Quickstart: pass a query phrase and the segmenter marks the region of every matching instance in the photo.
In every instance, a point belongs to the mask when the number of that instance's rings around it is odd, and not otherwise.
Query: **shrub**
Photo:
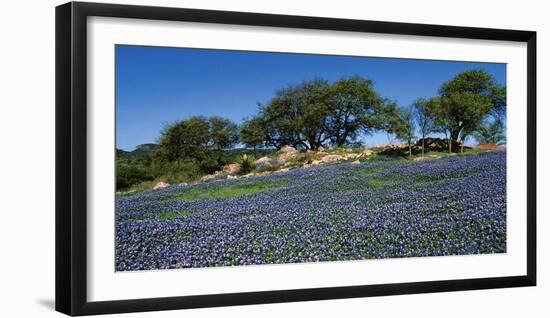
[[[244,157],[240,164],[240,169],[238,174],[241,175],[247,174],[251,172],[256,169],[256,167],[253,161],[248,157],[245,158]]]
[[[131,165],[123,163],[117,163],[116,168],[116,191],[127,189],[133,185],[139,183],[146,181],[150,181],[154,179],[153,177],[146,168],[138,165]]]

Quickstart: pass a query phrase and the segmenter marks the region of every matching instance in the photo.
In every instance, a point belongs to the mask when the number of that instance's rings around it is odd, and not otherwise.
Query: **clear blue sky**
[[[506,85],[506,65],[501,64],[380,58],[256,52],[194,49],[116,45],[116,144],[119,149],[132,150],[139,144],[155,142],[164,125],[196,115],[219,115],[241,124],[243,118],[255,114],[258,108],[256,104],[269,102],[276,89],[316,77],[322,77],[333,82],[343,77],[357,75],[374,80],[375,90],[383,96],[395,101],[402,106],[408,106],[418,97],[428,98],[436,95],[440,84],[462,71],[473,69],[485,69],[502,85]],[[389,142],[386,132],[362,138],[365,144],[373,145]]]

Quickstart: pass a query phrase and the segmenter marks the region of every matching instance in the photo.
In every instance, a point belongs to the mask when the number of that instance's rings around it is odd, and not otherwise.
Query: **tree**
[[[395,107],[393,106],[396,104],[392,104],[392,110],[390,114],[394,118],[389,118],[389,124],[386,128],[389,133],[393,133],[397,139],[402,140],[406,142],[408,146],[408,155],[410,160],[412,157],[412,145],[415,138],[415,129],[416,131],[415,119],[413,109],[406,109]]]
[[[444,134],[447,140],[448,148],[448,152],[452,154],[452,149],[453,141],[451,138],[451,132],[454,126],[452,119],[447,115],[448,113],[447,109],[443,106],[442,99],[443,98],[435,97],[428,100],[427,107],[429,112],[433,117],[433,132],[442,133]]]
[[[384,100],[384,106],[379,113],[376,114],[377,120],[381,123],[379,128],[387,133],[389,139],[389,136],[399,130],[402,125],[400,114],[400,109],[396,102],[389,100]]]
[[[487,121],[483,123],[473,135],[478,142],[478,143],[483,144],[489,143],[491,144],[500,145],[504,143],[506,139],[504,128],[500,120],[493,119],[491,122]]]
[[[330,87],[328,81],[318,78],[305,82],[299,87],[295,101],[296,105],[297,117],[296,125],[298,133],[297,134],[298,138],[303,140],[302,144],[311,150],[316,150],[324,144],[330,137],[326,124],[326,120],[330,113],[330,109],[328,93]]]
[[[208,118],[210,146],[213,150],[217,158],[218,167],[224,164],[223,159],[224,150],[232,147],[238,143],[238,139],[239,135],[238,126],[229,120],[217,116],[213,116]]]
[[[202,116],[197,116],[177,122],[164,128],[159,139],[159,145],[155,153],[155,160],[165,162],[190,161],[195,161],[199,162],[205,160],[207,156],[210,141],[209,126],[208,120]]]
[[[165,164],[172,163],[177,167],[185,166],[181,164],[191,163],[197,165],[203,172],[211,172],[219,168],[223,163],[223,151],[234,146],[238,141],[238,130],[236,125],[229,120],[219,117],[212,117],[208,118],[201,116],[196,116],[188,119],[177,122],[164,128],[159,139],[158,146],[154,154],[154,159],[156,163]]]
[[[481,124],[486,116],[490,111],[492,106],[490,97],[477,95],[469,92],[463,93],[454,93],[448,96],[441,97],[438,104],[440,109],[434,113],[439,115],[440,122],[444,122],[443,126],[448,130],[449,135],[450,145],[457,142],[461,147],[461,152],[463,152],[463,147],[466,137],[472,134]]]
[[[439,125],[439,129],[444,131],[448,134],[449,146],[451,152],[454,144],[460,145],[462,152],[466,137],[478,128],[486,117],[491,113],[500,113],[505,106],[505,89],[496,84],[492,76],[483,70],[471,70],[460,73],[449,81],[443,83],[439,91],[439,95],[431,105],[439,108],[434,110],[435,122]]]
[[[328,109],[326,94],[328,87],[328,81],[319,78],[308,81],[306,81],[299,85],[286,87],[277,91],[275,96],[267,105],[260,107],[260,115],[266,135],[265,144],[279,149],[284,146],[288,145],[298,148],[315,150],[324,144],[324,142],[329,139],[326,128],[325,119],[328,114]]]
[[[434,118],[431,112],[428,104],[428,100],[422,98],[418,98],[413,104],[413,113],[421,135],[421,154],[423,158],[425,154],[425,139],[429,133],[434,130]]]
[[[328,132],[332,144],[339,147],[349,143],[353,143],[361,132],[369,134],[375,130],[381,128],[382,124],[379,114],[383,106],[383,99],[374,90],[372,81],[355,75],[354,77],[344,78],[332,84],[329,90],[329,109],[330,113],[326,120]]]
[[[278,149],[287,145],[297,148],[315,150],[328,143],[339,147],[356,142],[358,136],[362,133],[368,134],[383,127],[386,118],[380,114],[385,112],[386,102],[379,94],[374,91],[373,82],[357,76],[347,78],[343,78],[331,84],[326,80],[318,78],[304,82],[298,85],[291,85],[277,91],[274,97],[265,106],[260,106],[259,121],[264,132],[264,144]],[[244,132],[248,140],[260,136],[251,136],[248,123]],[[251,145],[259,141],[253,140]]]
[[[245,119],[243,124],[240,127],[239,136],[242,143],[249,147],[252,147],[254,151],[265,142],[267,136],[264,122],[261,117],[257,116],[249,119]]]
[[[491,89],[490,97],[492,98],[494,107],[491,111],[491,114],[495,121],[499,121],[502,127],[504,127],[505,118],[506,114],[506,109],[507,101],[506,96],[507,92],[506,91],[506,87],[502,86],[496,86]]]

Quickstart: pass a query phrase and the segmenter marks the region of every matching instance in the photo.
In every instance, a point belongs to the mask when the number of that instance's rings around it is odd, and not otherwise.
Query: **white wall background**
[[[0,88],[0,304],[0,317],[63,317],[53,309],[54,294],[54,7],[64,1],[27,0],[4,3],[0,14]],[[543,163],[550,155],[548,148],[540,137],[550,133],[550,124],[543,125],[550,117],[547,105],[550,101],[550,92],[545,89],[550,78],[550,71],[546,57],[550,56],[550,25],[544,1],[525,0],[521,1],[444,1],[404,0],[364,1],[342,0],[329,2],[298,0],[233,1],[213,0],[142,0],[110,1],[118,3],[142,4],[197,8],[394,21],[533,30],[538,31],[538,149],[538,254],[538,287],[416,295],[250,306],[120,315],[114,317],[217,317],[249,317],[314,316],[318,317],[349,316],[468,317],[488,316],[493,317],[542,317],[550,315],[550,279],[544,266],[550,254],[546,247],[550,240],[550,218],[545,214],[550,205],[545,198],[548,192],[549,167]]]

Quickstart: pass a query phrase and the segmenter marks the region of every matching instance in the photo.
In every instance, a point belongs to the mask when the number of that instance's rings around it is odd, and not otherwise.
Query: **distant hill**
[[[135,150],[131,152],[134,154],[139,154],[150,153],[158,148],[158,144],[148,143],[147,144],[143,144],[136,146]]]
[[[152,154],[153,151],[157,149],[158,145],[157,144],[149,143],[145,143],[147,144],[143,144],[136,146],[136,148],[132,151],[127,151],[120,149],[116,149],[116,153],[117,157],[122,158],[143,158],[151,154]]]

